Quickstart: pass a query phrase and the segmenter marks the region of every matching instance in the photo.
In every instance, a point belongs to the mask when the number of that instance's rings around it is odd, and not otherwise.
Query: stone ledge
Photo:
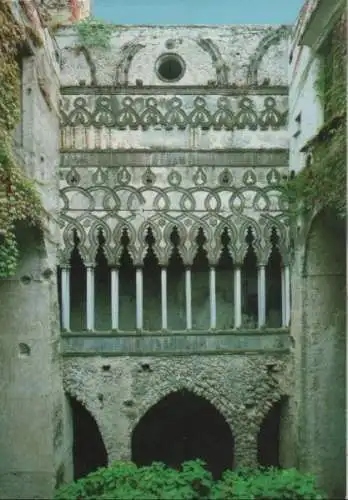
[[[196,165],[194,166],[207,165],[230,166],[243,168],[247,166],[253,167],[272,166],[288,166],[289,154],[288,149],[277,148],[273,149],[211,149],[207,150],[175,149],[149,148],[133,150],[129,149],[107,150],[92,150],[88,151],[74,150],[67,150],[61,149],[60,159],[60,167],[69,167],[74,165],[87,168],[93,166],[113,167],[115,166],[126,165],[145,167],[149,166],[154,167],[174,167],[182,165]]]
[[[113,95],[123,94],[130,95],[174,95],[178,97],[181,95],[216,95],[231,96],[266,95],[264,96],[282,95],[287,96],[289,91],[287,86],[243,86],[239,87],[229,86],[172,86],[168,85],[120,86],[117,87],[113,86],[89,86],[81,85],[79,86],[65,86],[61,87],[61,94],[66,96],[73,95],[104,95],[102,94]]]
[[[173,333],[159,332],[137,333],[131,332],[126,334],[123,332],[119,334],[102,332],[98,333],[79,332],[73,333],[61,333],[61,352],[63,356],[91,356],[154,355],[163,355],[173,354],[177,355],[208,354],[257,354],[289,353],[291,342],[289,332],[285,330],[259,331],[221,332],[188,332]]]

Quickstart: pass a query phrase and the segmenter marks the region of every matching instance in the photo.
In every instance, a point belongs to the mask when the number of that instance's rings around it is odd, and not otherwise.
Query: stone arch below
[[[71,424],[73,425],[74,416],[71,401],[73,401],[85,411],[95,423],[95,431],[98,432],[106,453],[106,461],[105,465],[107,465],[110,452],[109,448],[108,429],[104,422],[99,410],[102,404],[100,400],[98,400],[98,394],[93,393],[92,397],[80,391],[75,390],[73,387],[68,387],[67,381],[64,381],[64,390],[67,398],[70,404],[71,418]]]
[[[78,480],[101,467],[106,467],[108,463],[108,455],[103,438],[96,420],[90,411],[77,398],[67,394],[68,400],[70,405],[72,425],[73,443],[72,449],[74,473],[74,480]]]
[[[218,410],[229,425],[233,434],[233,429],[232,425],[233,419],[233,412],[232,408],[229,408],[228,399],[216,389],[197,383],[182,383],[179,381],[169,381],[161,386],[151,386],[143,397],[139,407],[137,418],[133,422],[133,431],[135,427],[148,411],[166,397],[175,392],[186,391],[205,399]],[[148,366],[145,362],[142,366]]]
[[[155,461],[160,461],[171,467],[178,468],[184,461],[202,459],[215,478],[221,477],[224,470],[233,468],[234,462],[234,438],[230,426],[220,411],[205,397],[183,388],[179,390],[170,392],[147,410],[134,428],[131,436],[132,460],[138,465],[149,465]]]

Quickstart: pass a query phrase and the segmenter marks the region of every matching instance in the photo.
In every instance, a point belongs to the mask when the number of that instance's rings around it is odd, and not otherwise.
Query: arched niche
[[[81,478],[101,467],[107,466],[108,462],[108,457],[105,445],[98,426],[94,418],[81,402],[74,397],[68,394],[68,400],[70,404],[73,433],[73,454],[74,480]]]
[[[173,468],[179,468],[182,463],[188,460],[200,459],[204,460],[215,478],[221,477],[224,470],[232,468],[234,461],[234,437],[228,424],[220,412],[210,402],[188,390],[184,389],[169,393],[147,411],[139,421],[133,430],[131,442],[132,452],[132,460],[138,465],[148,465],[155,461],[160,461]]]

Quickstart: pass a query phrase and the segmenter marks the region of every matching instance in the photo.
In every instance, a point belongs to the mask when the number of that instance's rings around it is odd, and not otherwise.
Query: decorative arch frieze
[[[175,227],[179,236],[178,250],[185,265],[192,265],[194,259],[198,249],[197,239],[198,231],[202,230],[206,239],[204,245],[210,265],[215,265],[219,258],[222,249],[221,236],[226,229],[230,239],[228,250],[234,262],[239,265],[243,263],[249,244],[246,240],[247,233],[251,230],[253,237],[252,245],[259,263],[263,264],[267,263],[272,247],[270,237],[274,228],[279,238],[278,245],[284,265],[289,263],[289,231],[287,219],[274,216],[261,212],[258,217],[252,217],[244,213],[232,214],[209,212],[198,213],[180,211],[177,215],[159,212],[152,213],[144,220],[143,216],[138,213],[131,216],[123,217],[112,212],[85,212],[76,218],[63,214],[61,219],[62,243],[60,250],[60,262],[67,262],[75,246],[74,231],[78,239],[78,244],[77,248],[85,264],[94,263],[99,245],[98,234],[101,230],[105,240],[103,250],[110,266],[117,266],[123,251],[121,240],[124,229],[129,239],[127,249],[135,265],[142,265],[148,249],[146,241],[147,230],[151,229],[154,239],[153,249],[160,265],[167,265],[174,248],[170,238]]]
[[[250,60],[250,61],[247,73],[247,84],[252,86],[256,86],[258,81],[258,70],[260,66],[262,60],[269,48],[273,45],[277,45],[281,40],[285,39],[289,36],[291,29],[288,25],[281,25],[277,30],[271,29],[260,42]]]

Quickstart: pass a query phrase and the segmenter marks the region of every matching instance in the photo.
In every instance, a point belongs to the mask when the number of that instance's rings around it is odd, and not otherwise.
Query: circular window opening
[[[185,65],[183,60],[179,56],[172,54],[168,54],[160,58],[157,63],[157,72],[159,77],[164,81],[168,82],[172,82],[177,81],[181,79],[184,73],[185,69]]]

